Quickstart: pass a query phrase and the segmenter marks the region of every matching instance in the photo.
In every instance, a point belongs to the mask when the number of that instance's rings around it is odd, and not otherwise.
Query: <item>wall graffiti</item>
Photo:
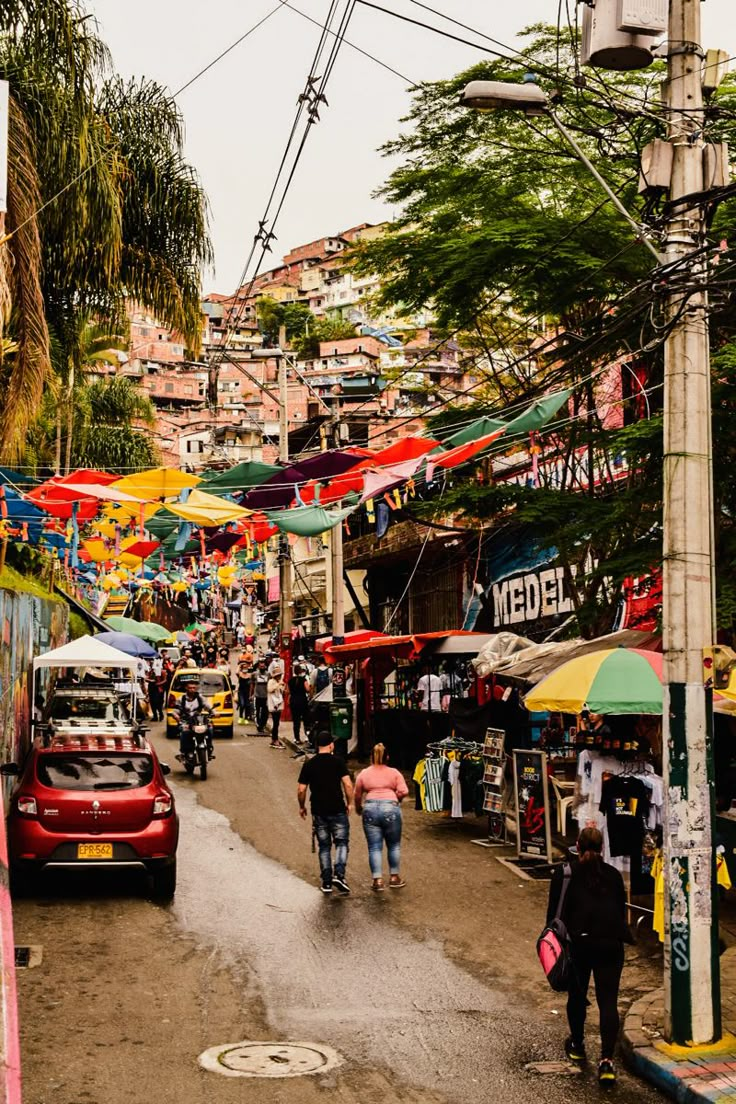
[[[30,725],[31,713],[30,693],[32,661],[34,656],[64,643],[68,636],[68,607],[63,603],[42,599],[30,594],[0,589],[0,762],[12,761],[21,762],[30,745],[31,733]],[[8,779],[4,788],[6,798],[12,780]]]

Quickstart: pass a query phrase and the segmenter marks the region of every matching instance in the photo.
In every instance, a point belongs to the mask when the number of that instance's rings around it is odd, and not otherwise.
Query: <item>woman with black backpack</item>
[[[618,994],[624,959],[624,942],[631,942],[626,916],[626,893],[620,872],[602,860],[603,836],[597,828],[585,828],[580,834],[577,846],[578,858],[567,867],[568,883],[566,887],[561,918],[567,928],[570,940],[571,962],[567,1006],[570,1035],[564,1044],[568,1060],[579,1064],[586,1061],[584,1038],[588,987],[592,973],[600,1016],[601,1056],[598,1072],[599,1081],[604,1084],[616,1081],[613,1057],[619,1029]],[[552,876],[546,922],[550,923],[556,914],[566,875],[565,866],[559,866]]]

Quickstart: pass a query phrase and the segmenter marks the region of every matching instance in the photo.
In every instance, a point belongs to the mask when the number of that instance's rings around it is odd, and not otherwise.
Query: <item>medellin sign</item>
[[[489,584],[488,599],[494,632],[505,628],[559,618],[571,614],[574,610],[574,602],[569,590],[565,569],[561,566],[550,565],[536,567]],[[577,566],[572,564],[571,573],[573,577],[577,574]]]

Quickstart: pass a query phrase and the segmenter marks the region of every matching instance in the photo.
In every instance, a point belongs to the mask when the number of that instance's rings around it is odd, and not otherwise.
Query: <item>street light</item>
[[[646,237],[643,230],[631,216],[572,135],[562,123],[550,105],[547,94],[530,78],[523,83],[476,80],[467,84],[460,96],[460,106],[482,111],[492,111],[506,109],[522,110],[528,116],[547,115],[581,162],[604,190],[615,207],[633,229],[637,238],[646,246],[656,259],[658,265],[662,263],[662,259],[656,249]]]

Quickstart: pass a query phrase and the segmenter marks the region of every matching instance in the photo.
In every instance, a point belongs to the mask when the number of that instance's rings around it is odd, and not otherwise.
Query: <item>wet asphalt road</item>
[[[210,807],[236,808],[246,786],[267,772],[275,793],[287,787],[291,812],[296,765],[268,750],[265,741],[238,737],[231,743],[219,742],[210,778],[203,785],[174,771],[171,777],[181,819],[178,891],[173,905],[163,909],[147,901],[135,876],[89,885],[87,879],[55,876],[16,908],[16,943],[43,943],[42,966],[19,976],[27,1103],[34,1104],[133,1104],[154,1098],[161,1104],[238,1101],[271,1104],[313,1104],[327,1092],[342,1104],[371,1104],[391,1100],[443,1104],[596,1102],[602,1094],[592,1076],[543,1076],[524,1069],[528,1062],[559,1059],[563,1006],[557,999],[529,1000],[527,969],[505,955],[494,912],[470,918],[472,939],[499,944],[498,984],[452,959],[441,939],[431,937],[432,915],[420,927],[398,922],[397,894],[371,895],[358,888],[351,898],[324,898],[314,882],[260,852],[232,826],[237,819]],[[312,1041],[338,1049],[344,1063],[334,1074],[288,1082],[232,1080],[198,1070],[195,1056],[207,1047],[246,1038]],[[653,1104],[662,1097],[625,1073],[615,1091],[620,1104]],[[270,830],[275,839],[286,830],[281,810],[274,805]],[[57,1070],[60,1032],[66,1037],[63,1077]],[[158,750],[173,764],[173,746],[156,736]]]

